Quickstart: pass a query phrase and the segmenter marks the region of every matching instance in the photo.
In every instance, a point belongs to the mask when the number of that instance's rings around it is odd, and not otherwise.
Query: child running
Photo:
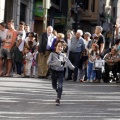
[[[54,90],[55,89],[57,93],[56,106],[59,106],[60,105],[60,101],[62,93],[63,84],[64,72],[64,66],[66,63],[68,67],[73,70],[74,68],[74,67],[67,57],[66,57],[64,53],[61,52],[63,52],[64,42],[62,41],[57,41],[55,44],[55,51],[50,54],[48,59],[47,64],[50,66],[51,70],[52,86]]]

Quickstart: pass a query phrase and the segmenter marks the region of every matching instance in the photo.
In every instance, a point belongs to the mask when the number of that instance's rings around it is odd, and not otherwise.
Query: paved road
[[[107,84],[99,83],[101,84],[89,83],[81,83],[77,82],[75,83],[70,81],[68,82],[64,82],[64,90],[61,103],[61,106],[55,106],[56,93],[54,91],[51,87],[51,82],[52,81],[48,80],[21,78],[0,78],[0,120],[120,120],[120,84],[112,83]]]

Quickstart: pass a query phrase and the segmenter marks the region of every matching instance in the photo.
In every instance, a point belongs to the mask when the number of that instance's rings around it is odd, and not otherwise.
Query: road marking
[[[36,116],[41,115],[53,115],[51,116],[47,116],[45,117],[54,118],[108,118],[108,120],[120,120],[120,119],[116,119],[116,118],[120,118],[120,115],[116,115],[116,113],[114,116],[110,114],[112,113],[98,113],[98,115],[75,115],[78,114],[83,114],[79,112],[68,112],[70,111],[62,112],[35,112],[37,113],[29,112],[13,112],[3,111],[5,112],[0,112],[0,116],[1,114],[0,118],[16,118],[21,119],[19,118],[23,119],[22,118],[28,119],[26,118],[33,118]],[[21,115],[25,115],[28,116],[29,114],[29,117],[21,117]],[[16,117],[11,115],[19,115]],[[75,114],[73,116],[69,115],[71,114]],[[33,115],[35,115],[34,117],[30,117]],[[63,115],[66,114],[68,115]],[[5,116],[6,115],[8,116]],[[111,118],[112,117],[114,118]]]
[[[17,114],[15,115],[52,115],[60,113],[58,112],[34,112],[36,113],[32,112],[14,112],[4,111],[0,111],[1,116],[2,114],[4,115],[8,114],[13,115]]]

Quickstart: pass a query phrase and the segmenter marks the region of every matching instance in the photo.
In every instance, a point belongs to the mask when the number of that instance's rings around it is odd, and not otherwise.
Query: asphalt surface
[[[2,78],[1,76],[0,81],[0,120],[120,120],[120,84],[112,83],[105,84],[103,83],[85,83],[75,82],[77,83],[70,81],[64,82],[64,88],[62,97],[61,104],[60,106],[56,106],[55,103],[56,96],[56,92],[52,89],[50,80],[45,80],[34,78]]]

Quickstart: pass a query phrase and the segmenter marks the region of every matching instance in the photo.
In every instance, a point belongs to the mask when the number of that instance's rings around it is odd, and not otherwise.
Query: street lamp
[[[50,9],[51,3],[50,5],[50,0],[43,0],[43,7],[44,11],[43,16],[44,14],[43,21],[43,31],[45,31],[47,27],[47,19],[48,13],[48,9]]]

